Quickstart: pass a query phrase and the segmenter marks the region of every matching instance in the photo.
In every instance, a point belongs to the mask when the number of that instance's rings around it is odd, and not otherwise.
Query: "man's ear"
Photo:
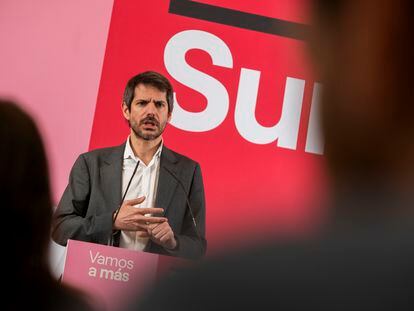
[[[168,115],[167,122],[170,123],[172,115],[172,112],[170,111],[169,110]]]
[[[129,121],[130,117],[130,110],[124,101],[123,103],[122,101],[122,105],[121,106],[123,114],[125,119]]]

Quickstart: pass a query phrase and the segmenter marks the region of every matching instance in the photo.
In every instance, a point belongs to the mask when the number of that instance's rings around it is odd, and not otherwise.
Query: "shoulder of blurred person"
[[[47,272],[42,272],[40,276],[34,277],[27,275],[21,278],[9,281],[14,285],[8,286],[7,291],[12,296],[8,298],[3,305],[6,310],[27,310],[32,309],[56,311],[58,310],[67,311],[71,310],[90,311],[97,310],[91,297],[81,291],[63,284],[49,276]]]
[[[59,284],[55,288],[56,296],[59,298],[52,302],[51,310],[74,310],[87,311],[98,310],[94,305],[91,297],[77,289],[69,287],[67,285]]]
[[[30,115],[21,108],[14,101],[0,99],[0,144],[2,148],[0,155],[0,195],[2,202],[4,220],[2,224],[2,230],[8,235],[1,241],[4,252],[3,261],[4,265],[3,278],[8,283],[4,285],[6,294],[2,302],[2,306],[9,310],[37,309],[44,310],[92,310],[86,297],[76,290],[64,286],[54,279],[50,271],[48,263],[48,250],[50,238],[52,208],[47,159],[40,133],[35,122]]]
[[[414,220],[406,223],[384,224],[355,224],[351,231],[348,224],[341,225],[313,239],[275,241],[261,244],[251,248],[232,252],[221,257],[208,259],[196,267],[165,279],[131,305],[128,310],[152,311],[165,310],[253,310],[270,309],[297,310],[302,309],[325,310],[411,310],[414,306],[414,299],[410,298],[414,289],[414,273],[412,269],[412,263],[414,259],[414,233],[412,229]]]

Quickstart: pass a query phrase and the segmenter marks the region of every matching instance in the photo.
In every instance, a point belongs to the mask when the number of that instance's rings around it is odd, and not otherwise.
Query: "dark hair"
[[[127,84],[124,93],[123,97],[123,101],[127,106],[130,111],[132,101],[134,97],[135,88],[140,84],[150,85],[158,89],[158,90],[166,93],[168,108],[169,113],[171,113],[173,109],[173,89],[171,84],[167,78],[159,73],[152,71],[146,71],[135,76],[130,79]]]
[[[3,222],[3,230],[10,233],[5,241],[8,249],[15,260],[14,265],[18,262],[28,269],[43,271],[48,268],[48,249],[50,233],[52,209],[47,163],[42,141],[38,130],[32,118],[14,103],[10,101],[0,99],[0,143],[2,150],[0,154],[0,195],[4,209],[2,214],[9,219]]]

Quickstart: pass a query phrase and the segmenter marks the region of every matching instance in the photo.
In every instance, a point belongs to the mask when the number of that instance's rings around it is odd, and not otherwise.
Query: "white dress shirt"
[[[156,196],[160,163],[160,159],[163,143],[163,141],[157,150],[149,164],[147,165],[141,160],[135,156],[130,144],[130,137],[128,137],[125,148],[123,160],[122,179],[122,196],[125,192],[126,188],[135,168],[137,161],[139,161],[139,165],[124,200],[135,199],[142,196],[145,196],[145,200],[140,204],[134,206],[137,208],[155,207]],[[148,242],[148,238],[144,238],[138,237],[136,231],[121,231],[120,242],[119,246],[125,248],[133,250],[143,250]]]

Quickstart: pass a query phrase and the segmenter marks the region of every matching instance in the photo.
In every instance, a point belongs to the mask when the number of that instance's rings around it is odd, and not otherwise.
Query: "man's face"
[[[163,92],[150,85],[140,84],[136,86],[133,99],[129,110],[124,102],[122,106],[124,117],[128,121],[131,128],[136,137],[148,141],[157,139],[163,132],[167,123],[171,118],[171,114],[168,110],[168,106],[166,96],[166,92]]]

